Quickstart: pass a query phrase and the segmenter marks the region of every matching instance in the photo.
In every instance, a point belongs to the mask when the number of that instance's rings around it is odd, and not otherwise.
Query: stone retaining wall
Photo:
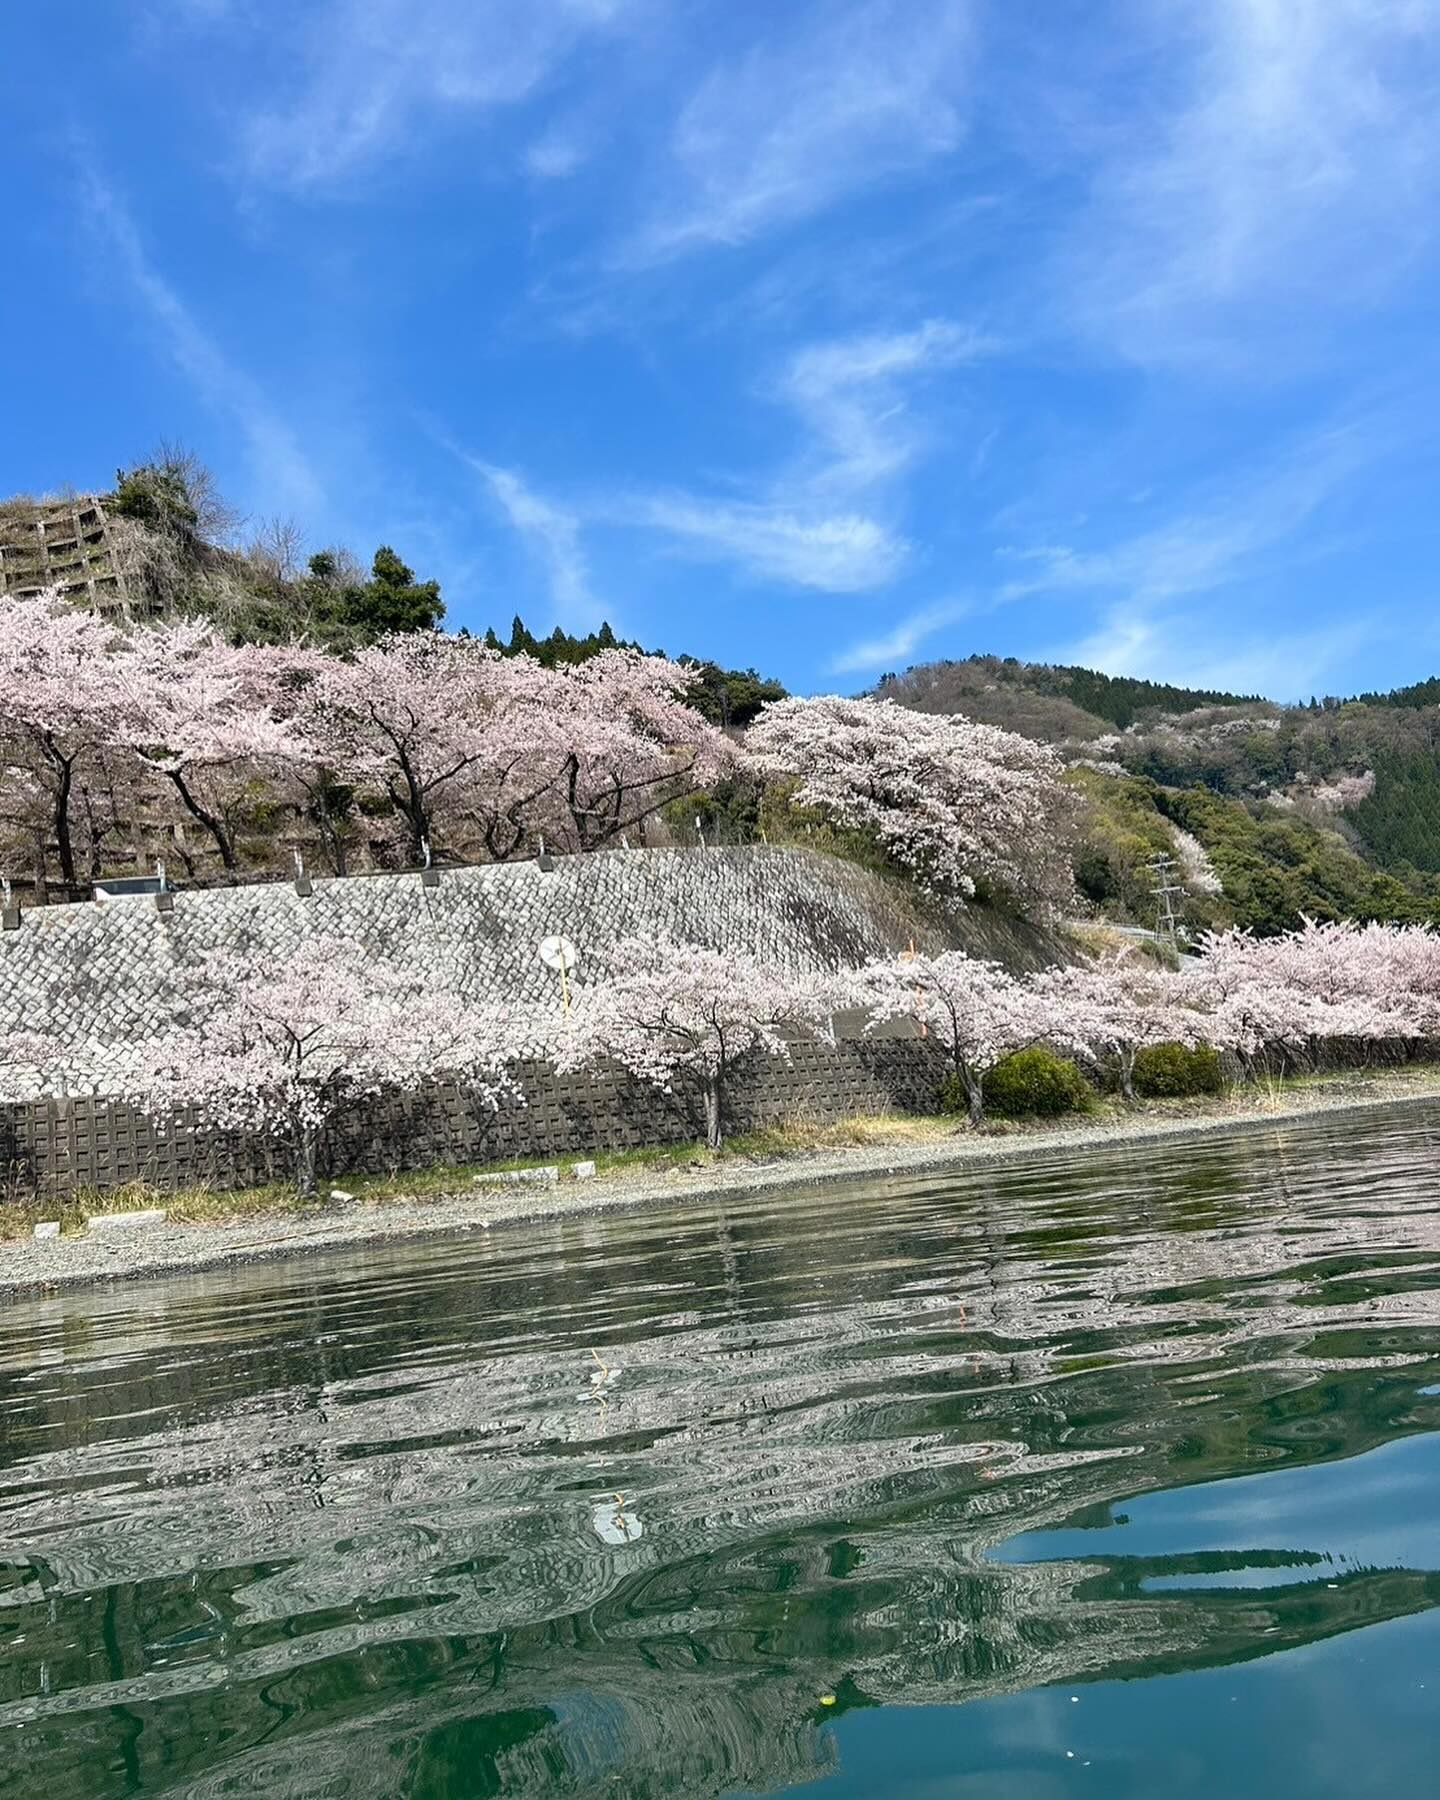
[[[525,1064],[517,1072],[523,1099],[491,1112],[454,1085],[438,1085],[422,1093],[372,1100],[337,1120],[324,1149],[324,1166],[332,1176],[534,1156],[550,1157],[694,1140],[702,1131],[696,1095],[666,1095],[619,1072],[560,1077],[544,1064]],[[141,1182],[166,1191],[200,1183],[227,1190],[287,1175],[255,1141],[209,1128],[193,1108],[160,1123],[128,1106],[100,1098],[34,1101],[0,1110],[0,1151],[11,1195],[38,1193],[47,1198]],[[739,1130],[794,1118],[831,1121],[858,1113],[935,1110],[942,1069],[933,1045],[912,1038],[795,1044],[790,1059],[764,1057],[738,1072],[731,1085],[728,1127]]]
[[[192,1112],[162,1126],[105,1095],[122,1092],[126,1059],[184,1020],[196,965],[218,949],[268,968],[305,940],[354,941],[379,965],[474,999],[544,1013],[560,1011],[560,985],[536,954],[542,937],[564,932],[580,949],[576,986],[605,978],[617,941],[637,932],[749,955],[792,974],[829,972],[902,950],[959,946],[1021,970],[1056,961],[1064,949],[1036,929],[982,906],[949,916],[926,908],[908,887],[832,857],[793,848],[755,846],[712,850],[619,850],[531,863],[315,880],[305,893],[288,883],[176,892],[162,908],[151,895],[27,910],[16,928],[0,931],[0,1035],[38,1030],[74,1055],[67,1076],[71,1098],[0,1106],[0,1174],[52,1195],[143,1180],[165,1188],[203,1180],[230,1187],[265,1178],[266,1164],[254,1145],[218,1134]],[[693,1137],[697,1127],[655,1091],[605,1078],[567,1078],[532,1067],[524,1072],[528,1105],[493,1116],[477,1110],[453,1087],[394,1098],[338,1125],[328,1163],[335,1170],[375,1170],[516,1155],[556,1155]],[[860,1110],[933,1104],[934,1072],[924,1047],[911,1042],[797,1046],[793,1064],[767,1059],[736,1084],[736,1121],[759,1123],[801,1112],[825,1120]],[[91,1070],[89,1097],[79,1097],[84,1070]]]
[[[558,1012],[561,994],[556,976],[538,960],[538,945],[547,934],[564,933],[579,946],[578,986],[605,977],[616,942],[637,932],[749,955],[794,974],[832,970],[904,948],[908,941],[929,949],[946,941],[948,922],[924,913],[905,889],[840,860],[791,849],[614,851],[559,859],[548,870],[531,863],[440,870],[430,886],[416,873],[316,880],[306,895],[285,883],[177,892],[168,911],[150,895],[28,910],[15,930],[0,931],[0,1031],[41,1027],[67,1045],[118,1052],[155,1033],[183,1002],[189,969],[217,949],[268,967],[306,940],[350,939],[379,964],[478,1001]]]

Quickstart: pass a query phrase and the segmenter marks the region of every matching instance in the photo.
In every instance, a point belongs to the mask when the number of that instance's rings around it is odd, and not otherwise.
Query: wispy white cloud
[[[656,261],[705,245],[735,245],[820,211],[840,198],[931,162],[957,148],[965,132],[972,47],[972,0],[821,0],[817,6],[777,8],[771,16],[785,23],[776,36],[707,73],[675,122],[656,210],[627,248],[635,262]]]
[[[1048,543],[1001,553],[1021,571],[1000,586],[997,601],[1076,598],[1100,603],[1099,623],[1052,651],[1053,659],[1191,685],[1291,698],[1343,670],[1343,663],[1373,635],[1374,617],[1299,630],[1280,626],[1251,631],[1256,594],[1293,592],[1293,571],[1307,562],[1323,562],[1343,530],[1321,524],[1353,478],[1372,470],[1408,439],[1395,418],[1380,410],[1302,437],[1275,461],[1213,485],[1163,523],[1090,550]]]
[[[971,610],[967,601],[946,600],[918,609],[899,621],[883,635],[858,641],[836,655],[827,666],[832,673],[864,673],[893,670],[906,663],[920,645],[938,630],[962,617]]]
[[[859,336],[813,344],[793,355],[779,389],[797,410],[814,440],[808,455],[815,465],[809,483],[817,491],[862,491],[898,476],[920,451],[923,439],[905,405],[904,381],[930,370],[972,361],[996,348],[994,341],[952,322],[932,319],[911,332]]]
[[[1362,649],[1374,646],[1375,620],[1351,621],[1312,630],[1271,630],[1261,633],[1220,631],[1214,619],[1145,618],[1119,607],[1105,617],[1098,629],[1081,639],[1057,647],[1050,654],[1055,661],[1198,688],[1295,700],[1343,684],[1346,667]]]
[[[1440,8],[1431,0],[1211,0],[1187,12],[1166,4],[1131,7],[1140,37],[1155,56],[1155,79],[1131,84],[1126,115],[1088,133],[1104,142],[1090,203],[1076,218],[1066,275],[1055,291],[1083,329],[1144,360],[1182,361],[1249,354],[1297,337],[1340,302],[1373,299],[1434,233],[1437,177],[1433,119],[1440,94]]]
[[[568,630],[589,630],[600,623],[602,610],[591,588],[589,567],[581,544],[581,522],[577,516],[544,498],[512,470],[467,456],[463,458],[483,479],[513,528],[531,545],[546,570],[555,621]]]
[[[1022,570],[1001,585],[997,597],[1004,601],[1069,591],[1122,592],[1132,606],[1146,606],[1209,592],[1256,572],[1267,556],[1284,548],[1344,482],[1394,449],[1383,421],[1369,418],[1308,434],[1270,467],[1246,471],[1243,481],[1230,477],[1161,524],[1090,550],[1058,543],[1006,548],[1000,555]],[[1292,548],[1288,555],[1316,553],[1313,537],[1298,551]]]
[[[903,536],[876,513],[875,504],[924,449],[925,433],[907,406],[907,384],[929,372],[975,359],[992,346],[978,334],[946,320],[932,320],[909,332],[869,334],[819,342],[794,351],[770,392],[793,409],[805,434],[799,450],[749,499],[673,493],[650,497],[629,511],[642,522],[672,538],[691,555],[736,563],[752,576],[833,592],[857,591],[891,582],[904,568],[911,548]]]
[[[173,24],[177,18],[182,22],[212,22],[233,12],[237,0],[149,0],[148,11],[155,15],[158,21],[161,17]]]
[[[571,175],[585,163],[590,153],[589,148],[577,131],[555,128],[547,132],[528,147],[523,156],[524,168],[536,180],[561,180]]]
[[[258,182],[299,190],[324,184],[405,148],[414,134],[440,116],[512,105],[532,96],[582,41],[614,27],[647,0],[517,0],[499,5],[468,0],[328,0],[296,10],[291,54],[300,74],[291,93],[250,118],[243,131],[246,172]]]
[[[271,507],[314,514],[321,506],[322,486],[288,423],[279,415],[255,380],[226,355],[147,256],[140,234],[123,200],[96,169],[82,160],[79,171],[82,207],[93,238],[107,245],[106,284],[113,288],[116,275],[148,322],[166,358],[189,381],[210,409],[233,420],[247,445],[258,483]]]
[[[705,560],[735,563],[753,577],[830,592],[850,592],[878,586],[893,578],[904,564],[910,546],[880,522],[865,515],[790,511],[778,502],[753,503],[725,502],[678,495],[651,497],[626,509],[630,518],[667,536],[680,551]]]

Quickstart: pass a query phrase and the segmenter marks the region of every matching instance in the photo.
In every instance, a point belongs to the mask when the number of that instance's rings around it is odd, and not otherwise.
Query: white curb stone
[[[34,1240],[51,1240],[59,1238],[61,1227],[59,1221],[46,1221],[35,1224],[33,1231]]]
[[[596,1162],[592,1160],[583,1160],[572,1163],[571,1168],[572,1176],[579,1181],[594,1178],[596,1174]]]
[[[534,1183],[551,1184],[559,1181],[559,1165],[545,1165],[539,1167],[477,1175],[472,1178],[476,1184],[511,1184]]]
[[[114,1231],[120,1232],[164,1223],[167,1217],[166,1210],[154,1208],[90,1216],[87,1220],[87,1228],[90,1233],[104,1234]]]

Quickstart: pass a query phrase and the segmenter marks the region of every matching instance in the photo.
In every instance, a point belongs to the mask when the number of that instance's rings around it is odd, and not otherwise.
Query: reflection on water
[[[0,1781],[48,1800],[139,1794],[437,1798],[488,1795],[709,1796],[820,1782],[826,1795],[1429,1794],[1440,1743],[1440,1276],[1434,1122],[1399,1108],[1333,1123],[1043,1162],[875,1191],[565,1224],[10,1306],[0,1360]]]

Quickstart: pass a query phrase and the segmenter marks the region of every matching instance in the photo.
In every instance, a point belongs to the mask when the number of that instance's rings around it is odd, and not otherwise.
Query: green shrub
[[[996,1064],[985,1079],[984,1090],[987,1109],[1006,1116],[1055,1116],[1087,1109],[1091,1103],[1091,1091],[1075,1063],[1039,1046],[1012,1054]]]
[[[1220,1093],[1226,1085],[1220,1055],[1212,1047],[1203,1045],[1190,1049],[1179,1043],[1165,1043],[1141,1049],[1136,1056],[1132,1083],[1138,1097],[1169,1098]]]
[[[968,1100],[965,1088],[960,1075],[952,1070],[942,1078],[939,1089],[939,1110],[943,1115],[968,1115]]]

